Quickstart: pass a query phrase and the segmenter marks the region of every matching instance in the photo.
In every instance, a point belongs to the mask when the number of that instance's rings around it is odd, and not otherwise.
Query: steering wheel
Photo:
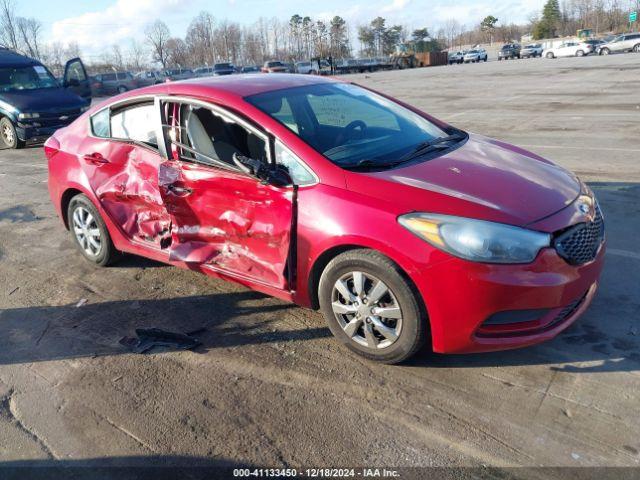
[[[359,128],[359,133],[358,135],[361,139],[366,131],[367,127],[366,123],[361,120],[354,120],[344,127],[343,131],[337,138],[337,145],[341,145],[345,143],[345,142],[354,138],[356,133]]]

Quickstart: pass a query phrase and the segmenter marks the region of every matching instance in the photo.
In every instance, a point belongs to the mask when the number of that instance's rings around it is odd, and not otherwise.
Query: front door
[[[79,58],[75,58],[68,61],[65,66],[63,81],[63,86],[74,92],[79,96],[88,100],[92,99],[91,84],[83,63]]]
[[[293,189],[267,185],[243,173],[233,162],[233,155],[238,154],[266,162],[270,161],[269,140],[262,132],[226,111],[202,103],[172,100],[162,103],[164,130],[169,159],[161,165],[159,175],[160,192],[172,220],[171,243],[168,247],[171,259],[205,266],[238,277],[282,289],[290,288],[287,273],[293,212]]]

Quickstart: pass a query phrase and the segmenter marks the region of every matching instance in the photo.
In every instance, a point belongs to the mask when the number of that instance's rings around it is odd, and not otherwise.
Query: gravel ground
[[[497,62],[350,76],[353,80],[396,96],[462,128],[527,147],[581,174],[598,194],[607,222],[609,247],[601,289],[590,310],[575,325],[551,342],[520,351],[448,357],[423,351],[409,364],[394,367],[374,364],[350,354],[333,341],[321,315],[231,284],[130,256],[113,268],[99,269],[82,260],[56,216],[47,196],[45,158],[40,148],[0,152],[0,388],[0,465],[191,465],[196,464],[269,467],[416,466],[635,466],[640,465],[640,421],[638,414],[640,383],[640,249],[636,240],[640,229],[640,101],[637,94],[640,54],[619,56]],[[197,350],[138,355],[130,353],[117,342],[136,328],[154,326],[182,332],[207,327],[196,336],[203,342]]]

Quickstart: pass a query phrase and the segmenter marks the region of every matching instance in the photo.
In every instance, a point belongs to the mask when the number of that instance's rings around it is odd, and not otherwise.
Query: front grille
[[[555,238],[554,245],[559,255],[572,265],[580,265],[588,262],[594,260],[604,239],[604,223],[601,211],[596,202],[595,211],[595,216],[593,222],[578,224],[561,233]]]

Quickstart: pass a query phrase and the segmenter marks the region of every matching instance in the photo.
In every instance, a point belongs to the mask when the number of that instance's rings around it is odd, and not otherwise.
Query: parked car
[[[587,39],[589,40],[584,40],[583,44],[584,43],[589,44],[592,46],[592,53],[594,53],[598,51],[599,47],[600,47],[606,43],[608,43],[604,40],[600,39]]]
[[[520,51],[520,57],[523,58],[537,57],[541,57],[543,52],[543,48],[541,44],[530,44],[523,47]]]
[[[400,362],[415,353],[428,338],[437,353],[477,352],[519,347],[551,339],[582,315],[593,299],[605,258],[604,222],[593,192],[573,174],[534,153],[496,140],[463,131],[362,87],[320,76],[294,75],[261,77],[153,86],[96,106],[46,142],[50,196],[81,255],[96,265],[109,265],[124,251],[232,281],[303,306],[321,309],[333,334],[352,350],[368,358],[389,363]]]
[[[521,55],[520,51],[521,51],[520,45],[515,43],[511,44],[505,44],[498,52],[498,61],[518,58],[519,59]]]
[[[138,83],[131,72],[112,72],[94,75],[93,79],[92,88],[95,96],[110,95],[127,92],[135,89],[139,87]]]
[[[462,64],[464,60],[465,51],[458,51],[456,52],[452,52],[448,54],[448,62],[450,65],[453,64]]]
[[[169,69],[165,71],[166,78],[172,81],[176,81],[194,78],[196,75],[194,71],[189,69],[176,68],[178,69]]]
[[[609,42],[599,46],[598,54],[603,55],[607,55],[611,53],[618,53],[632,51],[638,53],[640,52],[640,33],[629,33],[618,36]]]
[[[469,63],[473,62],[477,63],[481,61],[487,62],[488,58],[487,51],[482,48],[477,48],[468,51],[464,54],[463,59],[464,63]]]
[[[235,67],[230,63],[226,62],[222,63],[218,63],[214,64],[213,71],[215,76],[231,75],[232,74],[236,73]]]
[[[325,60],[314,60],[312,61],[303,61],[295,63],[295,73],[306,74],[314,74],[327,75],[331,73],[331,67],[329,63]]]
[[[243,66],[240,71],[242,73],[259,73],[260,71],[260,67],[258,66]]]
[[[261,69],[262,73],[288,73],[288,68],[283,62],[279,61],[266,61]]]
[[[0,143],[2,147],[14,149],[23,147],[25,144],[42,142],[58,129],[66,126],[75,120],[80,114],[88,109],[91,98],[90,82],[82,61],[76,57],[66,64],[62,83],[58,82],[48,69],[41,62],[0,47]]]
[[[593,45],[583,42],[569,41],[567,42],[563,42],[560,46],[549,48],[544,50],[543,55],[547,58],[552,59],[558,57],[570,57],[575,56],[579,57],[587,55],[593,51]]]
[[[142,87],[162,83],[165,81],[166,77],[162,72],[158,71],[144,71],[135,74],[134,78],[138,87]]]
[[[214,71],[213,67],[206,66],[204,67],[200,67],[196,68],[193,70],[194,74],[194,76],[200,78],[205,77],[209,77],[214,75]]]

